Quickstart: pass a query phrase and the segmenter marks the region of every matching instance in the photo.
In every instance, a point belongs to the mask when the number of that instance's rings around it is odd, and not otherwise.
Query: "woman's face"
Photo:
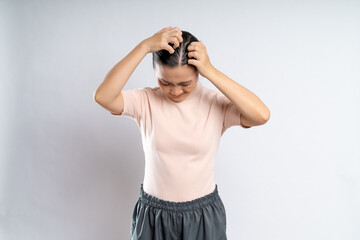
[[[159,86],[165,96],[166,96],[173,101],[180,102],[186,98],[196,87],[197,82],[199,73],[194,66],[187,65],[170,68],[170,67],[160,65],[156,64],[155,74],[158,81]]]

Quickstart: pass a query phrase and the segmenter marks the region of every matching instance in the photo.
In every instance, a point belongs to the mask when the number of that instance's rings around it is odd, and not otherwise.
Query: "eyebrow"
[[[174,84],[164,79],[160,78],[159,79],[167,83],[172,84]],[[191,82],[193,80],[188,80],[190,81],[182,82],[181,82],[177,84],[182,84]]]

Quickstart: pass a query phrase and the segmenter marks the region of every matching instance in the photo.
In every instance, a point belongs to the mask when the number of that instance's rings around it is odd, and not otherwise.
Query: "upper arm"
[[[237,106],[230,101],[223,93],[219,92],[217,92],[217,96],[216,97],[218,106],[221,108],[221,111],[223,123],[222,130],[222,134],[229,128],[233,126],[240,126],[245,129],[252,127],[252,124],[246,119],[242,113],[237,107]]]
[[[104,108],[108,110],[111,114],[116,115],[121,115],[129,117],[139,122],[142,116],[146,115],[149,107],[149,100],[148,95],[145,88],[141,88],[137,89],[122,90],[116,98],[109,102],[105,104],[101,104]]]
[[[139,127],[147,122],[143,121],[150,113],[150,102],[148,93],[146,88],[140,88],[134,89],[122,90],[117,97],[110,102],[111,103],[100,104],[114,115],[118,115],[130,118],[136,121]]]
[[[121,115],[123,111],[124,107],[124,101],[122,93],[121,93],[111,101],[109,103],[105,104],[101,104],[101,106],[108,110],[111,114],[116,115]]]
[[[124,108],[124,99],[122,93],[121,93],[113,100],[115,101],[111,102],[110,109],[110,113],[114,115],[122,115]]]
[[[114,99],[110,103],[106,103],[106,105],[101,104],[105,108],[109,110],[112,115],[118,115],[130,118],[136,121],[139,127],[140,126],[147,123],[143,120],[151,113],[149,96],[146,88],[140,88],[134,89],[122,90],[120,94]]]

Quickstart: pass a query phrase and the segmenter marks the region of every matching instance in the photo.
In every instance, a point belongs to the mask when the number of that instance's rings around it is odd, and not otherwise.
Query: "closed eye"
[[[160,79],[159,78],[160,83],[165,86],[173,85],[175,84],[170,84],[166,82],[164,82]],[[190,79],[190,82],[182,83],[179,85],[185,86],[189,86],[190,85],[192,81]]]
[[[169,86],[170,84],[162,82],[160,83],[165,86]],[[180,84],[183,86],[189,86],[191,84]]]

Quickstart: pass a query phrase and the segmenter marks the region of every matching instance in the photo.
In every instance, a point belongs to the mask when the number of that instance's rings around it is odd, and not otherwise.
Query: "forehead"
[[[155,71],[156,71],[157,78],[166,82],[172,83],[176,84],[179,83],[187,82],[194,79],[196,77],[196,73],[194,69],[188,65],[184,65],[184,66],[173,67],[161,66],[157,66]]]

